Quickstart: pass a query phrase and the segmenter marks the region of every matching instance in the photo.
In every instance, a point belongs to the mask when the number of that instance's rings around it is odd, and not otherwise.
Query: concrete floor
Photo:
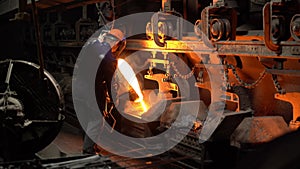
[[[83,137],[83,131],[65,122],[60,132],[52,143],[42,150],[36,154],[39,158],[44,159],[51,159],[63,157],[70,157],[75,156],[82,155]]]

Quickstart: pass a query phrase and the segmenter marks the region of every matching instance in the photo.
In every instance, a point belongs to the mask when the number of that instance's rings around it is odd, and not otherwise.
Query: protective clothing
[[[90,57],[97,58],[101,59],[101,62],[97,71],[95,82],[95,92],[97,102],[101,112],[104,113],[106,106],[105,104],[107,100],[111,100],[112,92],[114,92],[111,87],[112,85],[112,81],[115,72],[117,68],[117,58],[119,54],[120,50],[117,52],[112,53],[112,48],[105,40],[105,38],[109,38],[109,39],[121,42],[125,41],[123,33],[118,29],[112,29],[104,35],[104,41],[99,40],[99,39],[92,42],[86,45],[83,49],[89,51],[85,53]],[[94,150],[95,141],[100,135],[100,128],[103,124],[100,124],[100,120],[93,118],[90,122],[86,131],[90,137],[94,137],[91,139],[86,135],[84,139],[83,152],[89,152]],[[110,119],[106,120],[110,125],[111,123]],[[122,43],[119,43],[117,45],[121,47]]]

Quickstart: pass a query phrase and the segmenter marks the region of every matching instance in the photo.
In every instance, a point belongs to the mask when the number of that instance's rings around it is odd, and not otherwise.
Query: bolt
[[[212,35],[214,36],[218,36],[221,30],[220,29],[221,25],[220,27],[220,22],[215,22],[212,24],[211,31]]]
[[[294,21],[292,24],[292,33],[297,36],[300,37],[300,21],[298,20],[299,21]]]

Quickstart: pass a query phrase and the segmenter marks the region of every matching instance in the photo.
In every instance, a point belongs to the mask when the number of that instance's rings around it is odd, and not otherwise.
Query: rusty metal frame
[[[292,42],[282,42],[281,44],[282,48],[280,56],[277,52],[268,49],[263,41],[220,41],[215,43],[215,48],[211,48],[207,47],[203,41],[197,40],[183,40],[179,41],[175,40],[166,40],[166,47],[161,47],[157,46],[154,41],[150,40],[146,40],[128,39],[127,42],[126,50],[130,50],[153,51],[167,52],[184,53],[196,53],[198,52],[202,54],[209,54],[213,51],[217,51],[219,55],[235,55],[245,57],[258,57],[265,58],[296,59],[300,59],[300,43]]]

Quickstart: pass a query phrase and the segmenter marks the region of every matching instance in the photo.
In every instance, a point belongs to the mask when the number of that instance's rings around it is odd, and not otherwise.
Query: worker
[[[112,104],[112,93],[111,89],[112,84],[112,80],[117,67],[117,60],[120,54],[125,47],[126,41],[124,37],[124,33],[118,29],[111,29],[110,31],[99,34],[101,35],[96,39],[92,40],[85,45],[83,50],[88,50],[87,54],[90,55],[86,57],[99,57],[102,59],[96,75],[95,85],[96,99],[101,112],[105,115],[110,108]],[[100,120],[96,119],[91,119],[87,127],[86,131],[87,133],[84,138],[83,149],[83,153],[88,154],[95,154],[95,142],[92,140],[98,137],[101,125]],[[92,137],[93,139],[89,138]]]

